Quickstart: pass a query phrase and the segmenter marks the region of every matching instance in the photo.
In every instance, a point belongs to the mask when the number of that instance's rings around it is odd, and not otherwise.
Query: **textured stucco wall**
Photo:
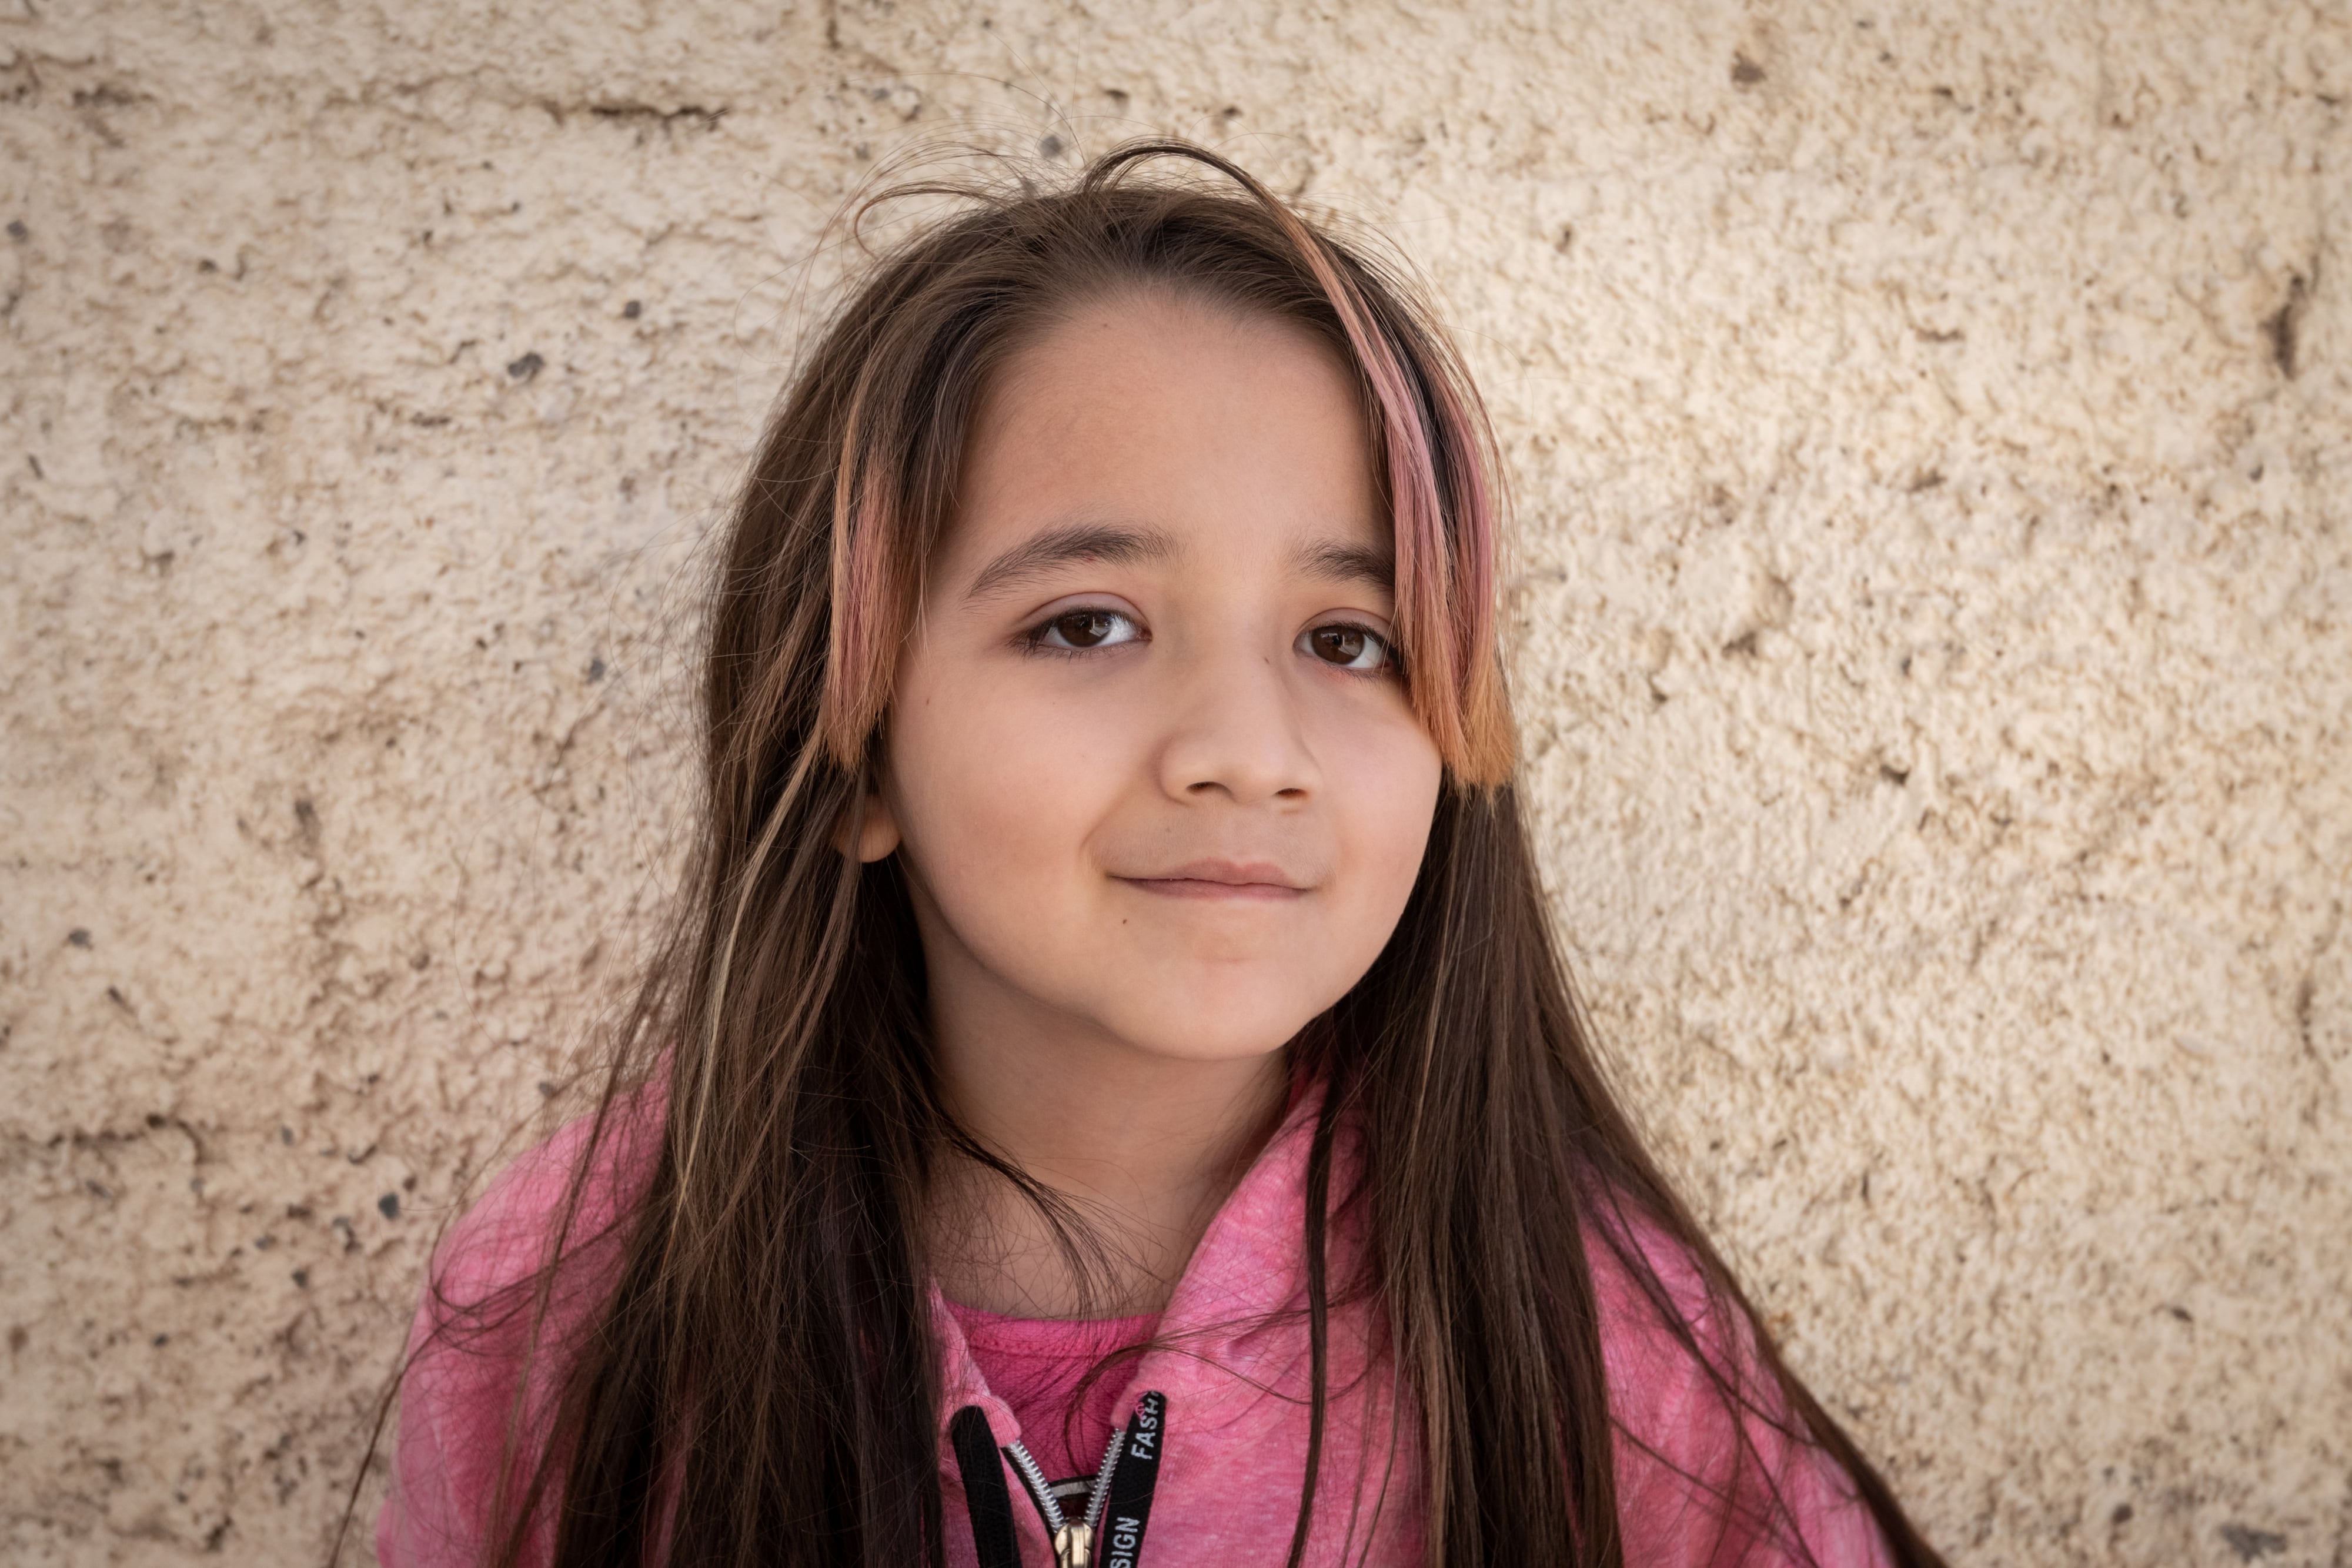
[[[2352,959],[2344,925],[2352,863],[2351,16],[2341,5],[1843,1],[1118,7],[551,0],[0,5],[0,1561],[316,1560],[444,1207],[537,1109],[659,904],[677,796],[680,585],[836,258],[811,247],[874,159],[939,134],[1047,159],[1156,127],[1216,140],[1305,199],[1379,223],[1426,267],[1486,380],[1515,469],[1527,537],[1514,587],[1528,769],[1565,929],[1632,1092],[1814,1379],[1959,1563],[2352,1563]]]

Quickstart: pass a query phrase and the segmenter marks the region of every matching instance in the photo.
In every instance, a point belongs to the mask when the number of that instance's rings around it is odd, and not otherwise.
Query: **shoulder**
[[[1695,1251],[1653,1218],[1614,1206],[1590,1224],[1587,1245],[1614,1438],[1619,1508],[1628,1562],[1713,1568],[1813,1562],[1829,1568],[1884,1563],[1886,1553],[1875,1525],[1842,1466],[1811,1437],[1759,1350],[1755,1326],[1737,1299],[1713,1283]]]
[[[377,1521],[377,1551],[381,1563],[437,1568],[477,1561],[490,1535],[491,1515],[509,1432],[544,1430],[567,1359],[563,1347],[589,1326],[616,1281],[631,1216],[658,1160],[665,1107],[657,1087],[617,1096],[602,1114],[572,1122],[507,1166],[446,1233],[433,1255],[409,1333],[401,1377],[392,1491]]]
[[[1709,1368],[1728,1375],[1748,1374],[1756,1366],[1753,1329],[1737,1302],[1712,1288],[1696,1252],[1658,1221],[1627,1206],[1612,1206],[1591,1218],[1587,1227],[1587,1252],[1612,1398],[1626,1402],[1619,1416],[1642,1416],[1649,1423],[1659,1419],[1661,1400],[1685,1393],[1687,1384],[1709,1382]]]
[[[604,1112],[575,1118],[511,1162],[492,1179],[436,1247],[428,1273],[425,1301],[457,1309],[480,1308],[512,1288],[535,1281],[562,1253],[567,1260],[623,1225],[641,1198],[657,1159],[664,1129],[665,1098],[657,1083],[616,1095]]]

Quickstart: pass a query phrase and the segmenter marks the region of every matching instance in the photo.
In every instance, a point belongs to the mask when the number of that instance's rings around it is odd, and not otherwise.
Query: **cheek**
[[[1341,775],[1334,779],[1331,796],[1343,853],[1355,869],[1356,894],[1340,913],[1362,931],[1358,940],[1370,946],[1360,956],[1366,967],[1385,943],[1410,896],[1423,861],[1443,779],[1443,762],[1432,739],[1408,716],[1391,723],[1357,729],[1344,748]]]
[[[888,735],[890,794],[902,835],[902,853],[950,916],[985,917],[999,905],[1017,906],[1032,896],[1036,884],[1065,877],[1082,852],[1087,831],[1117,788],[1117,739],[1075,719],[1064,703],[1044,711],[1013,683],[962,683],[947,689],[910,671]]]

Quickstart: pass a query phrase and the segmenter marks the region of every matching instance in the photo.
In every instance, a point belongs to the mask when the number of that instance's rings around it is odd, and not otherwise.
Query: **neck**
[[[1081,1264],[1075,1267],[1047,1218],[1010,1183],[968,1161],[950,1158],[933,1194],[930,1251],[942,1290],[952,1300],[994,1312],[1036,1317],[1122,1316],[1160,1312],[1211,1218],[1275,1128],[1284,1106],[1287,1057],[1282,1051],[1227,1061],[1171,1059],[1073,1024],[983,1016],[998,1009],[945,1007],[934,989],[934,1044],[942,1092],[952,1113],[973,1137],[1061,1199],[1078,1226]]]

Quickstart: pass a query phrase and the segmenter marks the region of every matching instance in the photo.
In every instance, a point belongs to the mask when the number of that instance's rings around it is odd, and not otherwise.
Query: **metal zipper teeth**
[[[1040,1466],[1024,1444],[1017,1439],[1004,1447],[1024,1482],[1034,1497],[1058,1552],[1070,1528],[1066,1515]],[[1123,1443],[1124,1433],[1115,1427],[1089,1493],[1082,1526],[1082,1543],[1078,1548],[1082,1558],[1091,1558],[1093,1539],[1107,1508],[1109,1487]]]
[[[1106,1508],[1110,1483],[1124,1443],[1124,1432],[1115,1427],[1090,1492],[1084,1521],[1090,1531],[1098,1528]]]
[[[1005,1451],[1013,1459],[1024,1482],[1030,1489],[1046,1520],[1050,1533],[1058,1535],[1067,1525],[1058,1500],[1054,1496],[1041,1468],[1022,1442],[1016,1439],[1006,1446]]]

